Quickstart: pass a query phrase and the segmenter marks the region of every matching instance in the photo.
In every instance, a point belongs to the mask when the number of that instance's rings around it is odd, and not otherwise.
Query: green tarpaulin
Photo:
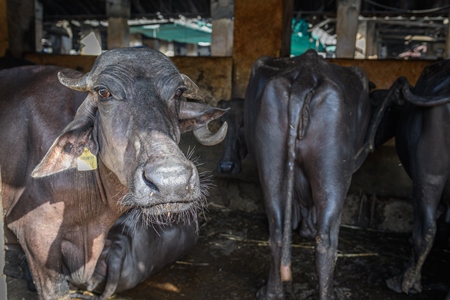
[[[137,26],[130,27],[130,33],[141,33],[147,37],[152,38],[169,41],[173,41],[181,43],[191,43],[195,44],[202,43],[206,44],[211,42],[211,34],[212,30],[211,26],[200,22],[196,24],[169,23]],[[293,20],[292,25],[291,54],[295,56],[302,54],[308,49],[315,49],[320,52],[326,50],[318,40],[313,38],[308,30],[310,25],[302,19],[299,20]]]

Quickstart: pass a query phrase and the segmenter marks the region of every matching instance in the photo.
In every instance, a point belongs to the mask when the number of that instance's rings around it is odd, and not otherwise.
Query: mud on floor
[[[201,218],[199,240],[193,252],[168,267],[130,291],[115,296],[114,299],[156,300],[189,299],[195,300],[218,299],[237,300],[254,299],[258,289],[264,285],[269,272],[270,252],[267,242],[268,238],[267,223],[264,213],[255,212],[247,213],[211,204],[205,218]],[[339,246],[339,256],[334,274],[335,299],[376,300],[406,299],[410,300],[421,299],[445,299],[450,278],[450,251],[437,242],[426,262],[422,275],[424,292],[418,295],[397,294],[386,287],[385,280],[399,273],[408,260],[410,251],[409,234],[385,233],[343,226],[340,231]],[[293,233],[292,262],[295,294],[297,299],[316,299],[316,279],[314,262],[313,241],[309,239],[303,239]],[[26,284],[19,265],[22,257],[16,253],[8,252],[5,271],[8,284],[8,299],[13,300],[25,299],[30,300],[37,299],[36,295],[26,290]]]

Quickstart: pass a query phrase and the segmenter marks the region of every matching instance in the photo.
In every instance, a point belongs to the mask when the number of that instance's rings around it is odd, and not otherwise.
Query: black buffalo
[[[440,211],[439,206],[444,207],[449,205],[450,193],[450,60],[432,63],[424,69],[414,87],[412,88],[405,78],[401,77],[393,84],[389,90],[377,90],[370,94],[376,103],[384,98],[388,99],[384,115],[377,134],[377,138],[380,142],[394,136],[397,153],[402,164],[413,183],[412,193],[414,213],[413,244],[412,252],[408,265],[402,274],[388,280],[387,283],[390,288],[400,293],[416,293],[422,291],[421,278],[421,269],[432,247],[436,233],[436,220]]]
[[[109,299],[112,295],[132,288],[159,271],[164,267],[182,257],[192,250],[198,239],[196,223],[181,223],[152,227],[129,217],[130,212],[121,216],[110,230],[103,250],[97,262],[93,277],[84,285],[74,286],[73,289],[81,289],[100,294],[99,300]],[[86,294],[75,294],[80,298],[84,298]]]
[[[0,71],[0,159],[3,208],[7,225],[15,234],[26,255],[40,299],[69,299],[69,283],[76,286],[85,284],[91,280],[98,260],[102,252],[108,232],[118,218],[129,209],[145,223],[162,224],[182,222],[195,222],[197,210],[205,204],[197,168],[179,149],[180,133],[191,130],[200,142],[210,145],[220,142],[226,133],[226,125],[213,135],[207,129],[208,122],[221,116],[226,111],[207,106],[198,102],[187,102],[184,97],[197,99],[200,91],[188,77],[180,73],[169,59],[159,52],[148,49],[123,48],[108,51],[98,57],[91,71],[84,75],[72,70],[51,66],[30,66]]]
[[[316,267],[319,284],[319,299],[328,299],[332,298],[333,272],[337,256],[338,233],[343,204],[354,172],[360,167],[373,145],[372,137],[375,132],[376,125],[382,114],[374,114],[369,99],[369,82],[362,69],[355,67],[344,67],[328,63],[311,50],[296,58],[279,58],[263,57],[254,62],[247,90],[245,100],[234,99],[228,104],[233,108],[244,104],[244,135],[229,132],[229,137],[235,136],[234,140],[226,142],[224,154],[218,165],[219,172],[235,172],[239,154],[230,155],[231,149],[239,148],[244,138],[249,154],[256,159],[269,225],[269,239],[272,256],[270,272],[267,285],[258,291],[258,299],[280,299],[285,295],[284,285],[288,288],[292,280],[290,250],[291,230],[299,228],[301,235],[315,238]],[[229,128],[238,128],[241,121],[237,118]]]
[[[218,163],[217,169],[219,173],[226,174],[237,174],[241,172],[241,162],[247,155],[247,149],[245,141],[243,113],[244,107],[244,98],[233,98],[229,100],[222,100],[218,102],[218,107],[224,109],[228,109],[228,112],[219,119],[221,123],[227,123],[229,127],[223,143],[223,147],[222,156]]]

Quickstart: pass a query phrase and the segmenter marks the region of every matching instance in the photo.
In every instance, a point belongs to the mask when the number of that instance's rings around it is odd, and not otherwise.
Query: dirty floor
[[[255,299],[255,293],[265,282],[269,269],[270,252],[266,242],[268,238],[266,217],[263,213],[236,211],[217,205],[211,204],[205,218],[201,220],[199,241],[194,251],[180,260],[164,269],[159,273],[128,292],[115,296],[114,299],[156,300],[189,299],[195,300],[218,299],[235,300]],[[424,288],[423,294],[409,295],[397,294],[386,287],[385,280],[401,271],[409,256],[409,234],[385,233],[344,226],[340,230],[339,252],[334,281],[336,299],[358,299],[375,300],[406,299],[410,300],[421,299],[444,299],[450,279],[450,251],[443,246],[435,245],[425,265],[422,277]],[[313,242],[308,239],[303,239],[294,233],[293,259],[294,288],[297,299],[316,299],[316,277],[314,267]],[[19,265],[21,257],[10,251],[7,253],[6,272],[8,284],[8,300],[37,300],[35,293],[28,292]]]

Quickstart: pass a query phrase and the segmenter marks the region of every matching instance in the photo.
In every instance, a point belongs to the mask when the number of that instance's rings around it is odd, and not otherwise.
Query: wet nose
[[[145,184],[152,190],[156,192],[160,191],[159,190],[158,188],[152,180],[151,177],[153,176],[149,175],[148,177],[146,172],[143,172],[143,176],[142,177]]]
[[[169,167],[161,166],[156,168],[149,168],[143,171],[142,178],[144,183],[151,191],[151,193],[160,193],[162,195],[176,194],[179,196],[185,196],[190,193],[195,192],[198,187],[199,175],[195,167],[188,167],[184,166],[176,167]]]
[[[219,163],[219,173],[232,173],[235,167],[235,163],[234,163],[230,161],[224,161]]]

